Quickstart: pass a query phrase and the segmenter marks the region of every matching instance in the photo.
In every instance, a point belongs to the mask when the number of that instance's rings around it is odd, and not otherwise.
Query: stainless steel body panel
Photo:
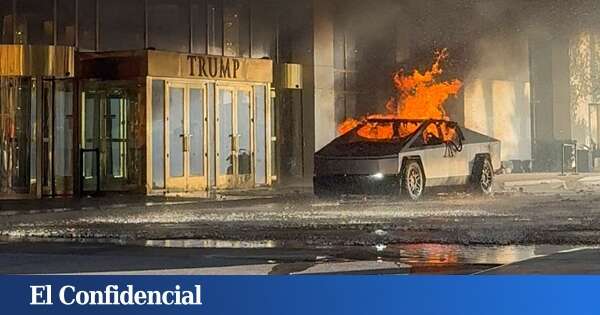
[[[388,147],[382,148],[380,141],[376,149],[386,152],[384,156],[378,151],[359,150],[362,156],[353,156],[351,148],[345,147],[331,151],[334,154],[328,154],[326,149],[315,154],[315,178],[320,187],[327,187],[327,185],[341,185],[342,181],[335,176],[348,177],[362,177],[374,179],[386,177],[399,179],[402,175],[403,161],[408,158],[417,158],[422,164],[426,182],[425,187],[465,185],[469,183],[475,161],[481,155],[489,156],[493,169],[499,169],[501,165],[500,154],[500,141],[467,129],[458,129],[458,139],[454,143],[429,145],[423,143],[423,132],[430,122],[425,121],[418,130],[401,144],[390,142]],[[336,140],[329,145],[336,146]],[[367,153],[373,152],[372,156]]]
[[[426,187],[463,185],[467,184],[471,173],[474,162],[478,154],[489,154],[494,168],[498,168],[500,164],[499,142],[484,142],[480,143],[464,144],[462,151],[456,152],[452,155],[447,152],[446,145],[438,145],[427,148],[420,148],[399,153],[399,160],[410,157],[419,157],[424,169],[426,180]],[[398,171],[400,173],[400,165]]]
[[[356,175],[372,175],[380,173],[384,175],[397,175],[398,166],[398,159],[395,155],[390,157],[376,158],[369,159],[365,158],[329,158],[315,157],[315,174],[322,175],[345,175],[349,174]]]

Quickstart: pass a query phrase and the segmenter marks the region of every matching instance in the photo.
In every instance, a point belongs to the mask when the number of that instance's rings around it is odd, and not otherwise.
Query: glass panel
[[[12,19],[12,4],[5,4],[0,6],[0,43],[5,44],[9,44],[13,43],[13,35],[12,28],[13,24]]]
[[[41,159],[42,169],[42,178],[43,194],[52,194],[52,157],[53,125],[54,121],[53,116],[53,83],[51,80],[42,80],[42,94],[43,94],[41,123],[42,123],[42,136],[43,140],[42,145],[42,155]]]
[[[238,114],[237,118],[238,136],[238,166],[239,174],[251,174],[251,143],[250,139],[251,135],[251,110],[250,91],[239,91],[237,92],[238,104],[237,108]]]
[[[73,46],[75,43],[75,0],[57,0],[57,45],[64,45]]]
[[[153,164],[152,166],[153,188],[164,188],[164,166],[164,117],[164,80],[153,80],[152,83],[152,158]]]
[[[190,176],[204,176],[204,90],[202,89],[190,88],[189,129],[189,137],[190,146],[189,150]]]
[[[90,92],[84,94],[85,103],[84,106],[84,113],[83,142],[82,146],[87,149],[94,149],[98,147],[96,140],[98,139],[99,131],[98,132],[99,111],[96,95]]]
[[[255,109],[256,107],[255,118],[255,182],[257,185],[266,184],[266,115],[266,86],[255,86],[254,90],[255,100]]]
[[[224,51],[224,55],[231,56],[240,56],[240,5],[239,1],[233,0],[224,0],[223,19],[223,33]]]
[[[53,155],[54,168],[55,192],[58,194],[67,194],[72,192],[73,186],[72,155],[73,145],[73,118],[72,114],[73,104],[73,86],[71,81],[65,81],[57,80],[55,83],[55,100],[54,104],[55,108],[54,116],[55,120],[54,125],[54,157]]]
[[[148,0],[147,4],[148,16],[148,36],[149,46],[158,49],[173,51],[185,52],[189,52],[189,23],[190,15],[187,1],[175,0]]]
[[[250,1],[252,18],[251,16],[252,45],[251,58],[262,58],[269,57],[274,60],[274,55],[276,24],[276,15],[272,13],[277,11],[273,4],[274,3],[263,1]]]
[[[30,96],[30,164],[30,185],[32,193],[36,193],[37,173],[37,134],[36,130],[37,122],[37,85],[39,81],[35,79],[30,79],[32,80],[31,87],[32,85]]]
[[[30,167],[29,143],[30,135],[30,103],[31,83],[30,79],[4,78],[0,78],[0,193],[28,193],[30,181],[29,175]]]
[[[79,36],[78,40],[79,48],[85,50],[95,50],[96,46],[96,0],[79,0],[78,5],[78,21],[79,25],[78,28]]]
[[[108,117],[107,132],[110,158],[109,159],[110,166],[109,170],[112,177],[117,178],[125,177],[126,150],[125,146],[126,142],[126,100],[123,98],[118,98],[110,97],[108,103]]]
[[[124,177],[123,170],[122,157],[124,153],[124,148],[122,143],[118,142],[112,142],[111,145],[111,154],[112,162],[111,160],[112,170],[112,176],[115,178],[120,178]]]
[[[191,0],[192,28],[192,52],[200,54],[206,54],[207,28],[207,21],[206,0]]]
[[[99,189],[96,178],[97,172],[96,168],[98,163],[97,160],[98,156],[97,152],[93,151],[83,151],[83,166],[82,164],[83,171],[83,175],[85,180],[84,183],[84,191],[95,191]]]
[[[277,119],[281,115],[277,111],[275,104],[275,98],[269,93],[267,97],[271,97],[269,104],[269,108],[270,118],[269,116],[270,125],[268,138],[269,140],[277,136],[278,130],[279,132],[279,127]],[[279,171],[278,157],[281,151],[273,142],[271,142],[270,159],[270,173],[273,178],[278,178],[280,174],[279,175],[278,169]]]
[[[184,177],[184,172],[183,136],[184,134],[184,88],[175,88],[171,87],[169,90],[169,135],[170,175],[172,177]]]
[[[17,3],[17,13],[18,17],[17,22],[17,34],[16,43],[21,44],[40,44],[51,45],[53,42],[53,1],[25,0],[19,0]]]
[[[207,17],[208,35],[207,33],[208,41],[208,53],[214,55],[219,55],[223,54],[223,21],[222,0],[208,0],[207,9]]]
[[[144,48],[144,26],[145,22],[144,13],[144,0],[103,0],[99,1],[100,7],[100,50],[121,50],[140,49]]]
[[[232,114],[233,108],[233,93],[229,90],[220,90],[219,93],[218,112],[219,116],[218,120],[219,132],[219,156],[218,160],[219,164],[219,175],[229,175],[233,174],[233,140],[232,142],[233,130]]]
[[[211,185],[214,186],[216,185],[216,164],[215,151],[216,151],[215,138],[215,84],[210,82],[207,86],[207,95],[208,115],[209,119],[208,128],[208,148],[210,148],[209,155],[209,176]]]
[[[100,120],[98,115],[99,111],[96,95],[90,92],[88,93],[84,93],[83,118],[83,126],[82,128],[83,132],[82,147],[85,149],[97,149],[98,147],[97,141],[99,133],[98,127],[98,123]],[[97,157],[97,153],[85,153],[83,159],[83,166],[84,178],[90,179],[96,176],[96,164],[95,160]]]

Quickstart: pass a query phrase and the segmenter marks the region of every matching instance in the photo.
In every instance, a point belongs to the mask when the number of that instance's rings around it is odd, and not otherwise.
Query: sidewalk
[[[519,192],[537,193],[586,192],[600,192],[600,173],[585,173],[561,175],[560,173],[522,173],[520,174],[503,174],[495,177],[496,191],[504,193]]]
[[[19,214],[30,214],[82,210],[126,208],[132,206],[143,206],[147,207],[171,205],[228,203],[226,204],[245,203],[252,201],[265,201],[286,198],[298,198],[312,194],[312,187],[295,187],[269,188],[262,188],[246,190],[239,190],[224,191],[212,194],[196,194],[176,193],[164,195],[153,195],[109,193],[91,197],[63,197],[39,199],[0,199],[0,217]]]
[[[530,259],[510,264],[505,265],[482,272],[477,274],[488,275],[509,275],[526,274],[530,275],[534,274],[553,275],[572,275],[595,274],[600,274],[600,248],[580,248],[582,249],[570,250],[561,252],[545,256]]]
[[[305,185],[299,186],[223,191],[209,195],[205,193],[199,194],[174,193],[166,195],[153,195],[109,193],[103,195],[91,197],[71,198],[21,199],[0,200],[0,217],[19,214],[30,214],[81,210],[125,208],[132,206],[143,206],[147,207],[171,205],[198,204],[214,205],[223,203],[230,204],[254,202],[263,202],[271,200],[302,198],[312,197],[312,187]],[[584,173],[562,176],[558,173],[525,173],[521,174],[503,174],[495,177],[495,191],[501,194],[522,193],[543,194],[600,192],[600,173]]]

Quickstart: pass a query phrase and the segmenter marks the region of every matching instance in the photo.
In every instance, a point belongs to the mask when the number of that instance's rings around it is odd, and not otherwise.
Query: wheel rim
[[[411,167],[409,170],[407,178],[407,188],[408,192],[413,199],[419,196],[420,196],[422,189],[422,179],[421,172],[415,167]]]
[[[480,184],[482,189],[487,192],[491,191],[493,179],[493,174],[491,168],[488,163],[484,163],[484,165],[482,171]]]

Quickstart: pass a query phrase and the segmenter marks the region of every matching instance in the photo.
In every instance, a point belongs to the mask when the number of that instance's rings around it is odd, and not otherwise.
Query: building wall
[[[314,26],[314,31],[313,35],[314,43],[314,82],[315,126],[315,150],[316,152],[336,137],[335,101],[334,94],[334,10],[334,4],[330,1],[320,1],[316,0],[313,2],[314,8],[313,12]]]
[[[76,47],[82,51],[103,51],[130,50],[151,48],[170,51],[258,58],[268,57],[274,59],[276,52],[277,17],[282,7],[276,0],[129,0],[125,1],[119,0],[3,0],[0,6],[0,43],[11,44],[67,45]]]
[[[493,34],[478,39],[473,54],[472,65],[466,77],[464,84],[464,123],[466,127],[501,140],[502,144],[502,160],[531,160],[531,123],[530,100],[529,67],[529,54],[526,36]]]

